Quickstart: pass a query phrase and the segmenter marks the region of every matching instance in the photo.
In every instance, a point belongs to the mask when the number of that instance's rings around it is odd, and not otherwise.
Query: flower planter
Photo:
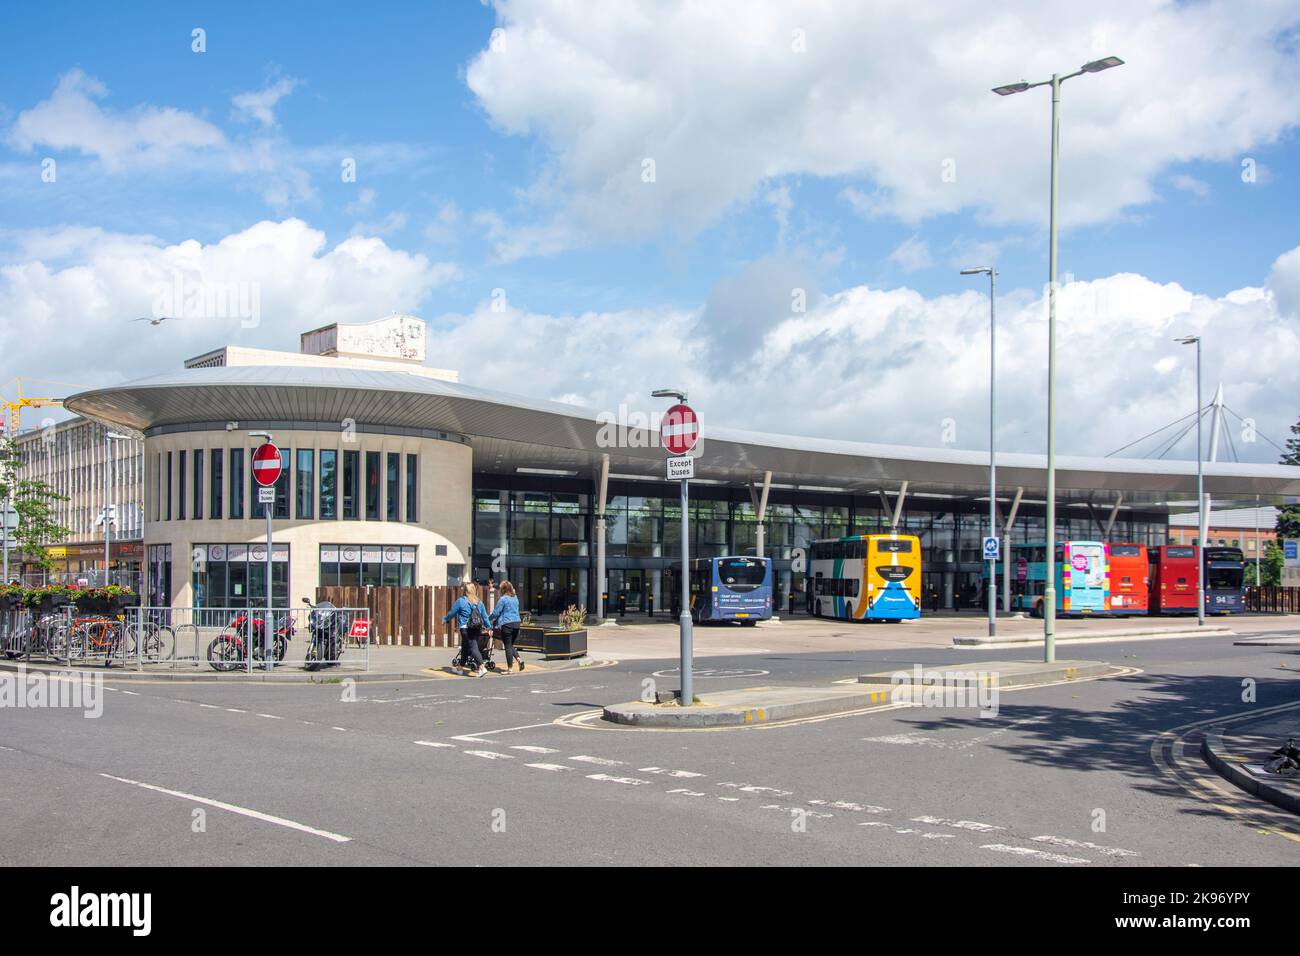
[[[518,649],[542,653],[546,659],[569,659],[587,656],[587,632],[585,628],[575,629],[550,628],[538,625],[521,625],[515,644]]]

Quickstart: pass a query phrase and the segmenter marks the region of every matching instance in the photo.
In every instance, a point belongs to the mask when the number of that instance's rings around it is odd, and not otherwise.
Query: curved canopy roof
[[[657,430],[618,428],[612,416],[574,405],[541,400],[398,372],[340,368],[249,366],[181,370],[73,395],[63,405],[75,413],[116,426],[138,430],[237,421],[243,429],[265,423],[333,423],[351,419],[360,426],[443,430],[469,437],[475,451],[474,470],[510,474],[520,468],[542,469],[591,477],[598,475],[603,452],[610,455],[610,471],[616,475],[663,479],[665,452],[656,446]],[[773,484],[861,494],[896,491],[907,480],[910,495],[987,497],[988,452],[903,446],[760,433],[713,426],[706,422],[695,468],[698,479],[743,485],[771,472]],[[1057,486],[1062,499],[1108,504],[1122,493],[1125,503],[1183,510],[1195,505],[1195,462],[1057,456]],[[1204,465],[1206,491],[1220,503],[1254,504],[1256,494],[1271,504],[1300,495],[1300,467],[1222,462]],[[1002,452],[998,456],[999,490],[1023,487],[1026,502],[1043,496],[1045,456]]]

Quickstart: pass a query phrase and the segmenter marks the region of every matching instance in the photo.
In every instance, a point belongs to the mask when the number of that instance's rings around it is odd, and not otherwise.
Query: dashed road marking
[[[912,818],[910,822],[924,823],[932,825],[940,825],[952,828],[981,832],[989,832],[1007,829],[1004,827],[975,821],[959,820],[924,815]]]
[[[1049,835],[1043,835],[1032,837],[1032,842],[1043,842],[1066,848],[1094,850],[1108,856],[1125,857],[1135,857],[1139,855],[1137,852],[1117,847],[1102,846],[1094,843]]]
[[[675,770],[653,766],[639,768],[637,772],[643,772],[664,775],[681,778],[694,778],[706,776],[705,774],[681,770]]]
[[[892,812],[889,808],[872,805],[859,804],[847,801],[829,801],[815,799],[807,801],[810,805],[825,806],[857,812],[865,812],[874,814]]]
[[[256,716],[268,719],[274,719],[278,720],[283,718],[279,716],[263,713],[257,713]]]
[[[1046,861],[1064,864],[1089,864],[1088,859],[1068,856],[1031,848],[1011,846],[1004,844],[987,844],[980,847],[982,849],[1045,860]]]
[[[559,752],[555,749],[540,746],[526,745],[513,745],[510,749],[523,751],[540,754],[549,754]]]
[[[413,742],[418,745],[435,748],[454,748],[454,745],[448,743],[423,740],[417,740]],[[338,730],[343,728],[334,728]]]
[[[925,839],[955,839],[956,834],[949,834],[932,831],[922,831],[914,828],[898,827],[889,823],[878,821],[869,821],[856,824],[863,827],[885,828],[899,835],[917,835]]]
[[[678,794],[686,796],[697,797],[705,796],[704,792],[699,792],[684,788],[677,788],[666,792],[670,794]]]
[[[630,777],[613,776],[603,773],[587,774],[587,779],[617,783],[625,785],[634,786],[649,784],[651,781]]]
[[[594,764],[604,766],[619,766],[624,764],[624,761],[615,760],[599,757],[587,755],[578,755],[568,758],[575,761]]]
[[[720,782],[717,786],[737,789],[745,793],[768,794],[779,797],[783,797],[792,795],[792,791],[778,789],[764,786],[745,784],[739,784],[731,782]]]
[[[528,767],[554,772],[565,771],[575,769],[562,764],[558,764],[541,762],[524,764]]]
[[[463,753],[476,756],[483,758],[492,760],[507,759],[514,759],[512,755],[502,753],[493,751],[483,750],[465,750]]]

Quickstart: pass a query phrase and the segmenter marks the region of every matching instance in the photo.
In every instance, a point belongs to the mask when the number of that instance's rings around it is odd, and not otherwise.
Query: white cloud
[[[1206,198],[1210,192],[1210,186],[1202,180],[1188,174],[1177,174],[1170,180],[1174,187],[1182,191],[1190,193],[1198,198]]]
[[[272,127],[276,125],[274,110],[277,103],[297,87],[298,81],[291,78],[283,78],[261,90],[242,93],[232,97],[232,102],[237,118],[254,120],[264,127]]]
[[[916,236],[912,236],[903,242],[893,250],[887,258],[891,262],[897,264],[906,272],[912,272],[931,267],[933,262],[927,243]]]
[[[75,68],[60,77],[50,97],[18,115],[7,135],[8,143],[17,150],[30,153],[38,144],[57,150],[74,150],[100,159],[108,170],[118,170],[129,164],[152,166],[170,163],[190,151],[227,145],[224,134],[216,127],[192,113],[167,107],[142,106],[123,112],[103,108],[99,102],[109,94],[102,82]]]
[[[537,137],[550,155],[519,225],[497,229],[500,258],[541,253],[583,242],[694,233],[758,194],[763,182],[790,174],[855,179],[841,194],[867,216],[892,215],[907,221],[972,208],[994,223],[1041,222],[1046,213],[1048,96],[1042,88],[1002,99],[990,88],[1021,77],[1036,81],[1107,53],[1127,60],[1119,69],[1071,80],[1064,86],[1062,218],[1066,224],[1105,222],[1155,197],[1158,176],[1188,160],[1237,162],[1248,148],[1273,141],[1300,120],[1300,62],[1276,38],[1300,19],[1300,9],[1281,0],[1179,4],[1158,0],[1107,0],[1047,7],[1033,0],[999,4],[835,3],[795,6],[727,0],[711,3],[619,3],[596,10],[555,0],[501,0],[495,5],[504,34],[470,63],[465,79],[492,122],[508,134]],[[641,175],[646,158],[656,162],[654,183]],[[807,51],[796,53],[791,37],[802,30]]]
[[[148,237],[127,236],[83,229],[45,230],[26,239],[10,235],[14,249],[0,266],[0,350],[9,372],[93,386],[174,369],[184,358],[227,343],[295,350],[299,332],[333,321],[366,321],[392,311],[417,311],[433,289],[457,277],[457,267],[393,248],[377,237],[351,237],[330,247],[324,233],[295,218],[279,222],[263,221],[208,245],[191,239],[170,245]],[[189,318],[156,326],[129,320],[154,314],[155,303],[179,281],[207,290],[231,289],[258,301],[260,325],[246,328],[233,304],[223,315]]]

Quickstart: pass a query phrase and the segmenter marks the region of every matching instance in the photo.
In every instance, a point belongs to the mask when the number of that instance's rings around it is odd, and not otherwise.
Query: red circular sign
[[[259,485],[266,487],[273,486],[279,479],[282,468],[282,460],[280,451],[274,443],[267,442],[254,451],[252,458],[252,465],[253,477]]]
[[[694,447],[698,440],[700,427],[695,411],[685,404],[677,404],[668,409],[661,423],[661,442],[671,455],[685,455]]]

